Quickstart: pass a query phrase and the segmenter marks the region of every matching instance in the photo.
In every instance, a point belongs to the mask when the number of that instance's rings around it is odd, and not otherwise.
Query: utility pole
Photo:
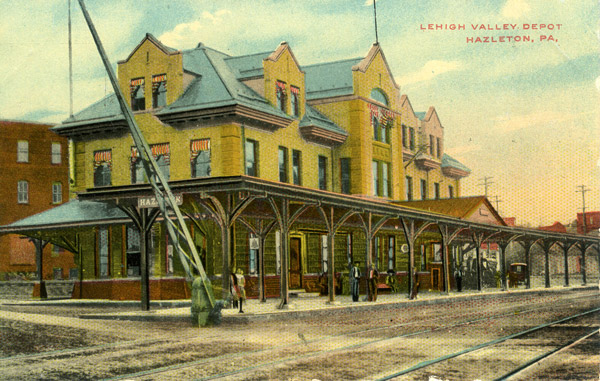
[[[586,208],[585,207],[585,193],[590,190],[588,187],[587,189],[585,185],[581,185],[577,186],[578,190],[575,191],[582,194],[582,210],[583,230],[583,234],[586,235],[587,233],[586,219],[585,212]]]
[[[485,191],[484,192],[486,199],[488,195],[488,187],[495,182],[489,181],[494,177],[485,177],[482,179],[479,180],[483,182],[477,185],[482,186],[484,186]]]
[[[499,199],[499,195],[498,197],[497,195],[493,197],[494,199],[495,204],[496,202],[496,212],[497,210],[498,214],[500,214],[499,207],[499,203],[503,201]]]

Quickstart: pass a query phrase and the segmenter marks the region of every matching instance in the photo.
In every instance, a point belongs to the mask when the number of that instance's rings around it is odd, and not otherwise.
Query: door
[[[441,291],[441,274],[440,269],[435,268],[433,269],[432,270],[432,289]]]
[[[293,236],[290,240],[290,260],[289,285],[290,289],[297,289],[302,288],[302,272],[301,249],[301,239]]]

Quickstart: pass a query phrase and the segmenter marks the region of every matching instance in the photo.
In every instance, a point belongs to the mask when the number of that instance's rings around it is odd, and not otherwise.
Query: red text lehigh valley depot
[[[468,25],[470,30],[516,30],[520,29],[525,30],[561,30],[563,24],[545,23],[534,23],[512,24],[470,24],[439,24],[432,23],[428,24],[420,24],[420,30],[466,30]]]

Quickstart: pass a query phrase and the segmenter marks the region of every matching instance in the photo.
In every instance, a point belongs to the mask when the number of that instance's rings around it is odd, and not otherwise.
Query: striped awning
[[[202,139],[192,140],[191,143],[190,147],[191,151],[191,161],[192,161],[199,155],[201,151],[206,151],[210,150],[210,139],[206,138],[208,139]]]
[[[294,86],[290,86],[290,89],[291,93],[298,95],[299,93],[299,88]]]
[[[166,91],[166,85],[167,75],[165,74],[162,74],[158,75],[152,76],[152,87],[153,91],[156,91],[161,84],[162,83]]]
[[[170,148],[169,143],[161,143],[159,144],[150,145],[150,147],[153,157],[156,158],[161,155],[165,156],[166,160],[170,158]],[[140,155],[138,150],[136,146],[131,146],[131,160],[135,162]]]
[[[112,164],[112,151],[110,150],[103,150],[101,151],[95,151],[94,154],[94,168],[98,167],[104,163],[107,163],[110,167]]]
[[[277,88],[283,91],[285,91],[286,88],[286,84],[285,83],[280,81],[276,81],[276,84]]]

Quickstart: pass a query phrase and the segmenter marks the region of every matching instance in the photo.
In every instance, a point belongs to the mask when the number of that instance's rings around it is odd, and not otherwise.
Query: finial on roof
[[[205,45],[201,42],[200,42],[197,44],[197,48],[200,48],[204,46]]]
[[[289,44],[285,41],[283,41],[279,44],[282,45],[287,45]]]

